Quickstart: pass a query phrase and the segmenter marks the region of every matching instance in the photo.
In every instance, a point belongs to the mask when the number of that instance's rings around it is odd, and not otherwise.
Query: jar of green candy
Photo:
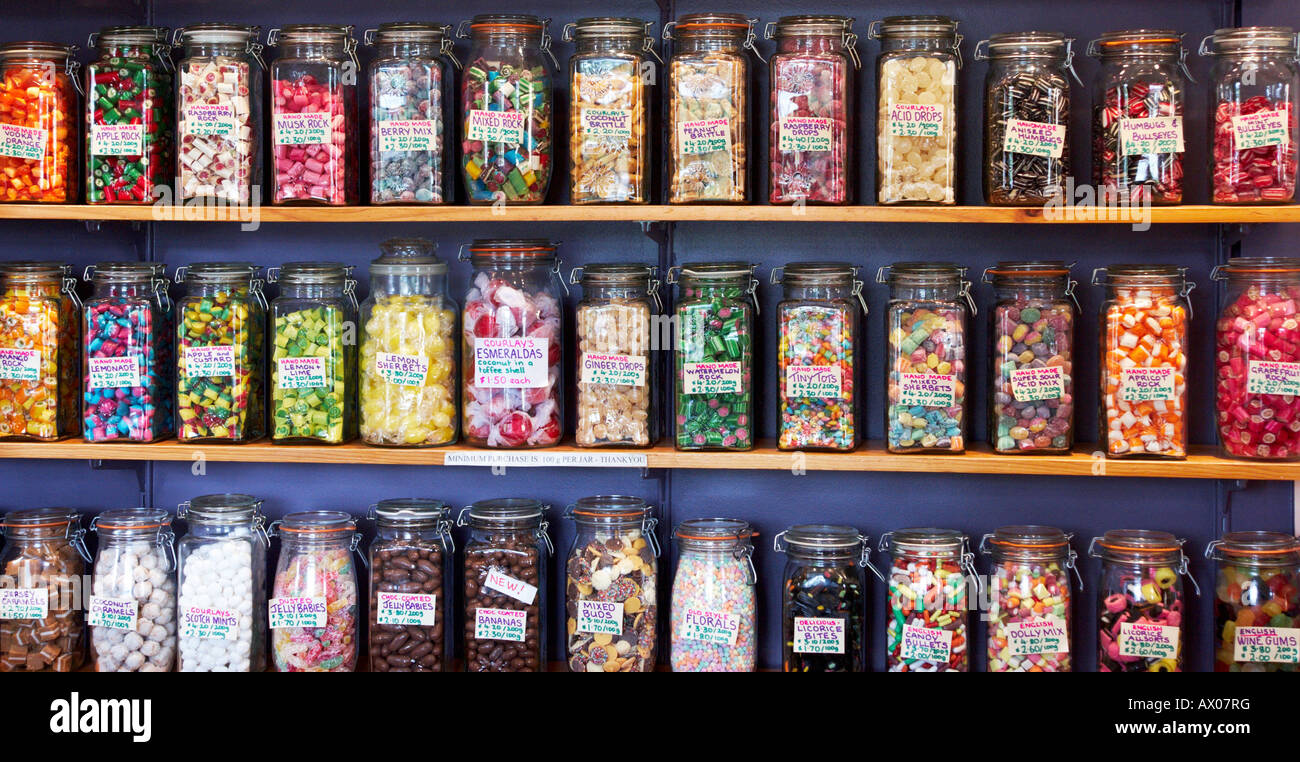
[[[755,296],[758,281],[752,277],[755,265],[743,262],[687,263],[668,272],[668,283],[680,282],[676,314],[679,338],[675,354],[676,445],[681,450],[748,450],[754,447],[752,412],[752,359],[754,320],[759,308]]]
[[[274,329],[269,367],[271,379],[272,442],[341,444],[356,435],[355,392],[357,304],[349,267],[334,262],[292,262],[270,272],[267,279],[280,285],[280,295],[270,303]]]
[[[257,439],[265,434],[263,365],[266,304],[256,266],[246,262],[206,262],[176,269],[175,283],[186,283],[187,292],[177,305],[177,439],[189,442],[203,441],[240,443]]]

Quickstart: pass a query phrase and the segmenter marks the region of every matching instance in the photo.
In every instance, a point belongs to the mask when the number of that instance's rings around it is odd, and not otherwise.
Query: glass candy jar
[[[4,515],[0,527],[5,541],[0,553],[0,573],[5,584],[0,589],[0,672],[71,672],[80,669],[85,662],[86,648],[82,578],[91,557],[85,546],[78,512],[63,508],[43,508],[12,511]]]
[[[987,662],[987,672],[1068,672],[1072,670],[1071,651],[1072,626],[1070,569],[1078,577],[1076,554],[1070,546],[1071,535],[1051,526],[1020,525],[1002,527],[982,538],[980,550],[991,557],[993,565],[989,576]]]
[[[968,628],[969,593],[978,593],[979,581],[965,535],[951,529],[911,528],[883,534],[878,549],[881,553],[892,550],[888,582],[890,595],[886,668],[887,672],[969,672],[970,636]]]
[[[74,434],[78,429],[81,366],[78,353],[80,303],[75,290],[75,281],[68,276],[68,266],[58,262],[21,261],[0,264],[0,439],[56,440]]]
[[[95,556],[92,592],[87,605],[86,621],[90,629],[96,672],[170,672],[173,667],[177,643],[176,556],[171,515],[164,511],[142,508],[105,511],[91,521],[91,530],[99,534],[99,542]]]
[[[275,671],[280,672],[352,672],[356,668],[359,635],[358,624],[359,610],[358,581],[353,557],[362,537],[352,517],[340,511],[308,511],[290,514],[270,525],[270,536],[282,536],[282,545],[277,562],[272,591],[268,606]]]
[[[1182,540],[1167,532],[1143,530],[1110,530],[1102,537],[1094,537],[1088,551],[1090,556],[1101,559],[1100,585],[1096,593],[1098,608],[1099,672],[1182,672],[1186,611],[1182,576],[1187,575],[1199,595],[1199,588],[1187,570],[1187,559],[1182,550]]]
[[[370,514],[375,523],[375,537],[369,548],[370,589],[368,649],[370,672],[441,672],[447,669],[450,653],[448,640],[451,630],[447,625],[450,608],[447,581],[454,550],[447,505],[439,501],[417,498],[383,500],[371,508]]]
[[[8,180],[0,190],[0,202],[33,203],[64,203],[76,199],[80,186],[79,180],[76,112],[80,85],[77,74],[76,46],[42,42],[18,42],[0,45],[0,118],[6,137],[0,144],[0,171]]]
[[[1294,672],[1300,660],[1300,629],[1295,625],[1300,613],[1300,541],[1291,533],[1263,531],[1235,531],[1209,543],[1204,556],[1218,562],[1215,590],[1215,672]]]
[[[794,525],[776,535],[773,541],[774,551],[787,553],[782,586],[782,671],[787,672],[860,672],[868,670],[864,661],[865,567],[880,575],[869,561],[869,541],[853,527],[821,524]]]
[[[757,664],[756,607],[756,571],[752,560],[754,531],[747,522],[726,518],[684,520],[674,532],[678,547],[678,559],[672,590],[670,625],[671,668],[676,672],[754,672]]]

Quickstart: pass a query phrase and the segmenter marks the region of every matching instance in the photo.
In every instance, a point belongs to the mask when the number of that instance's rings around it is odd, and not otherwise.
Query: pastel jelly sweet
[[[755,571],[750,558],[753,551],[751,540],[752,531],[746,522],[730,519],[691,519],[681,523],[675,532],[679,547],[679,557],[672,587],[670,626],[671,668],[676,672],[748,672],[756,669],[757,652]]]
[[[1206,557],[1219,561],[1215,589],[1215,672],[1295,672],[1300,661],[1300,628],[1296,625],[1300,614],[1300,541],[1290,532],[1236,531],[1225,534],[1221,540],[1212,541],[1206,548]]]
[[[361,535],[354,535],[356,524],[347,514],[334,511],[313,511],[288,515],[271,529],[284,539],[277,564],[269,607],[274,663],[277,672],[351,672],[356,668],[359,635],[358,620],[359,614],[358,585],[353,552]]]
[[[1075,565],[1075,555],[1069,546],[1069,535],[1054,527],[1028,525],[1002,527],[984,538],[980,549],[992,556],[993,565],[988,584],[987,672],[1070,672],[1072,667],[1071,652],[1072,627],[1070,570]]]

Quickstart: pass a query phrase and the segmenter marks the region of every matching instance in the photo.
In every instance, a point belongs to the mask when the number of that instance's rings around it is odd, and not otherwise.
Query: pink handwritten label
[[[279,597],[268,600],[269,625],[272,629],[291,628],[321,628],[326,626],[328,619],[327,599],[323,597]]]
[[[896,104],[889,105],[888,118],[889,133],[893,136],[902,137],[938,137],[943,133],[945,117],[945,108],[940,105],[918,104]]]
[[[95,596],[90,596],[86,617],[86,621],[89,626],[123,630],[136,630],[138,619],[138,601],[134,598],[111,598]]]
[[[845,654],[845,620],[840,618],[812,617],[795,617],[792,650],[796,653],[822,653]]]
[[[375,368],[378,374],[388,383],[400,386],[408,386],[419,387],[425,384],[429,368],[429,362],[427,358],[415,355],[392,354],[380,352],[376,354]]]
[[[320,388],[327,386],[327,378],[326,357],[311,356],[309,357],[289,357],[277,358],[276,363],[277,386],[281,389]]]
[[[179,635],[183,638],[192,638],[226,640],[237,640],[240,632],[238,612],[231,610],[207,607],[183,606],[179,611]]]
[[[123,357],[88,358],[88,388],[93,389],[112,389],[136,387],[140,386],[140,370],[141,358],[137,356],[121,356]]]
[[[230,136],[235,134],[238,126],[234,107],[230,104],[197,103],[184,106],[181,115],[182,135],[205,136]]]
[[[1119,655],[1143,658],[1164,659],[1173,659],[1177,657],[1179,650],[1180,631],[1178,627],[1174,627],[1150,624],[1121,623],[1118,639]]]
[[[812,117],[795,117],[789,116],[780,118],[779,125],[778,150],[783,151],[830,151],[832,144],[832,120],[828,118]]]
[[[41,381],[41,350],[0,348],[0,378],[5,379],[24,381]]]
[[[236,348],[232,345],[217,345],[215,346],[199,346],[187,347],[183,349],[186,377],[190,378],[205,377],[213,378],[230,377],[235,374],[236,358]]]
[[[484,587],[502,593],[527,605],[531,605],[534,601],[538,592],[538,588],[528,583],[505,574],[495,568],[490,569],[484,582]]]
[[[470,110],[468,116],[468,140],[494,143],[519,144],[523,142],[525,130],[525,114],[521,111]]]
[[[1037,368],[1028,368],[1013,370],[1010,378],[1014,399],[1019,402],[1036,401],[1058,399],[1065,394],[1064,371],[1061,366],[1048,366]]]
[[[920,373],[902,373],[900,380],[900,391],[899,404],[911,406],[950,407],[954,405],[956,384],[956,375]]]
[[[589,108],[580,110],[580,120],[583,137],[608,139],[612,141],[626,141],[632,138],[633,111],[618,109],[602,109]]]
[[[579,600],[577,604],[576,628],[577,632],[618,635],[622,633],[623,626],[624,608],[623,603],[613,601]]]
[[[19,588],[0,588],[0,620],[18,620],[43,619],[49,616],[49,591],[45,589]]]
[[[439,136],[439,123],[429,120],[392,120],[375,122],[379,139],[379,151],[384,152],[429,152],[437,149]]]
[[[678,122],[678,145],[680,153],[691,155],[731,151],[731,130],[729,120],[724,117],[711,119]]]
[[[48,136],[47,130],[0,123],[0,155],[27,160],[42,160],[45,155]]]
[[[1122,400],[1134,402],[1164,400],[1170,400],[1176,397],[1175,369],[1171,367],[1161,368],[1133,368],[1122,370],[1120,396]]]
[[[273,139],[275,145],[327,145],[332,142],[333,132],[330,113],[309,112],[307,113],[293,113],[275,114],[273,118]]]
[[[581,374],[580,383],[587,384],[627,385],[639,387],[646,386],[647,358],[643,356],[586,352],[581,354],[580,363]]]
[[[787,398],[806,398],[839,399],[843,397],[842,370],[839,365],[816,365],[814,366],[786,366],[785,393]]]
[[[937,628],[930,628],[904,624],[902,635],[900,658],[928,662],[947,662],[951,656],[953,631]]]
[[[1003,145],[1004,152],[1055,158],[1062,157],[1066,134],[1066,126],[1018,119],[1009,119],[1006,123]]]
[[[535,388],[548,386],[548,368],[549,342],[548,338],[521,337],[517,338],[474,338],[474,359],[475,385],[484,388]]]
[[[1248,364],[1247,389],[1248,394],[1267,394],[1300,396],[1300,363],[1280,362],[1249,360]]]
[[[719,645],[736,646],[740,627],[740,619],[737,615],[692,608],[687,608],[683,615],[681,635],[683,639],[701,641]]]
[[[1300,629],[1292,628],[1257,627],[1236,627],[1234,639],[1234,661],[1250,663],[1300,663]]]
[[[1184,138],[1182,117],[1178,116],[1132,119],[1120,119],[1121,156],[1180,153],[1184,152]]]
[[[380,625],[407,625],[432,627],[436,624],[437,604],[437,596],[430,594],[410,594],[387,592],[379,592],[376,614],[376,623]]]
[[[1232,122],[1236,143],[1235,147],[1238,151],[1274,145],[1287,145],[1290,141],[1290,123],[1288,109],[1261,111],[1246,115],[1234,116]]]
[[[502,609],[480,608],[475,610],[475,638],[480,639],[524,642],[526,633],[527,617],[526,611]]]
[[[1063,619],[1052,617],[1041,619],[1007,623],[1006,630],[1007,646],[1012,655],[1022,655],[1069,653],[1069,645],[1068,630]]]
[[[682,363],[683,380],[683,395],[711,395],[742,392],[743,374],[740,362]]]
[[[139,156],[143,154],[145,124],[117,124],[113,125],[91,125],[91,155],[116,155]]]

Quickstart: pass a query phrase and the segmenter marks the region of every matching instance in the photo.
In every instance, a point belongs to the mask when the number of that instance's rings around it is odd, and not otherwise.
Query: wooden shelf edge
[[[612,453],[623,455],[644,455],[649,468],[736,470],[876,472],[916,472],[970,474],[1266,480],[1300,480],[1300,463],[1258,462],[1220,458],[1213,447],[1194,447],[1185,461],[1111,460],[1093,455],[1088,445],[1081,446],[1068,456],[1015,456],[994,454],[983,444],[962,455],[920,454],[899,455],[887,453],[879,442],[872,442],[852,453],[807,452],[799,453],[778,451],[769,441],[750,452],[681,452],[666,444],[647,450],[594,450],[565,445],[529,453],[586,455]],[[90,444],[75,439],[49,443],[0,442],[0,458],[178,462],[303,463],[351,465],[443,466],[448,453],[490,454],[496,452],[462,445],[443,448],[407,449],[370,447],[355,442],[338,446],[278,446],[265,441],[239,445],[197,445],[168,441],[152,444]],[[499,451],[504,458],[520,451]]]

